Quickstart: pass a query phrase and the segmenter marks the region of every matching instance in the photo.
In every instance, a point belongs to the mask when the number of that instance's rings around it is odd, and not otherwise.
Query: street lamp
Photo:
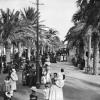
[[[39,58],[39,15],[38,17],[39,11],[39,0],[37,0],[37,39],[36,46],[37,50],[36,55],[36,87],[39,88],[40,86],[40,71]]]

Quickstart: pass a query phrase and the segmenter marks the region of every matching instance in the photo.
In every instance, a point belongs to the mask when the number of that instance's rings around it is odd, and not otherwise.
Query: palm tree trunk
[[[15,53],[14,49],[15,51],[15,47],[14,43],[12,43],[13,47],[13,63],[14,61]]]
[[[97,67],[98,61],[98,39],[96,39],[94,40],[93,53],[93,73],[94,75],[98,74],[98,68],[97,70],[98,65]]]
[[[15,47],[13,43],[13,57],[15,53],[14,51]]]
[[[32,48],[28,47],[28,58],[30,61],[31,53],[31,49]]]
[[[41,53],[43,56],[43,46],[41,46]]]
[[[84,57],[84,44],[82,43],[79,47],[79,54],[83,59]]]
[[[21,43],[20,41],[18,44],[18,48],[19,56],[20,58],[22,54]]]
[[[11,54],[11,50],[10,45],[6,45],[5,50],[6,48],[6,63],[10,62],[11,60],[11,56],[10,58]]]
[[[4,54],[3,53],[4,46],[3,43],[0,43],[0,55]]]
[[[87,65],[87,73],[89,71],[88,68],[90,68],[90,63],[91,51],[91,35],[89,35],[88,38],[88,52]]]
[[[84,45],[85,43],[84,50],[84,54],[85,66],[85,70],[87,67],[87,57],[86,57],[87,45],[86,41],[84,39]]]

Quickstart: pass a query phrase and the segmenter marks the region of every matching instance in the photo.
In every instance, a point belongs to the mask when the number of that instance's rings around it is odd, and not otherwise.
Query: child
[[[11,100],[12,95],[13,97],[11,90],[11,89],[10,76],[8,75],[4,81],[4,86],[5,90],[4,91],[5,95],[4,96],[4,100]]]
[[[54,73],[53,76],[52,80],[52,84],[56,84],[55,83],[57,77],[57,73]]]
[[[10,92],[11,88],[10,80],[10,76],[7,76],[5,80],[4,80],[5,92]]]

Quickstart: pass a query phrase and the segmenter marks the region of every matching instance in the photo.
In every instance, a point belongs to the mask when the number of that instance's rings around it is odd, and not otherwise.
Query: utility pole
[[[37,5],[36,3],[37,7],[37,40],[36,44],[37,46],[36,59],[36,87],[39,88],[40,86],[40,71],[39,58],[39,14],[38,16],[39,12],[39,0],[37,0]]]

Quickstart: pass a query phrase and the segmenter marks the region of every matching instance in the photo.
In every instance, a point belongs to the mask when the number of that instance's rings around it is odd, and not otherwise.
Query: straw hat
[[[52,64],[49,62],[45,62],[45,66],[46,65],[50,66]]]
[[[17,71],[13,68],[12,71],[15,72]]]
[[[12,95],[10,94],[12,93],[6,92],[5,91],[5,95],[10,98],[11,98]]]
[[[37,91],[37,88],[33,86],[31,88],[32,91]]]

